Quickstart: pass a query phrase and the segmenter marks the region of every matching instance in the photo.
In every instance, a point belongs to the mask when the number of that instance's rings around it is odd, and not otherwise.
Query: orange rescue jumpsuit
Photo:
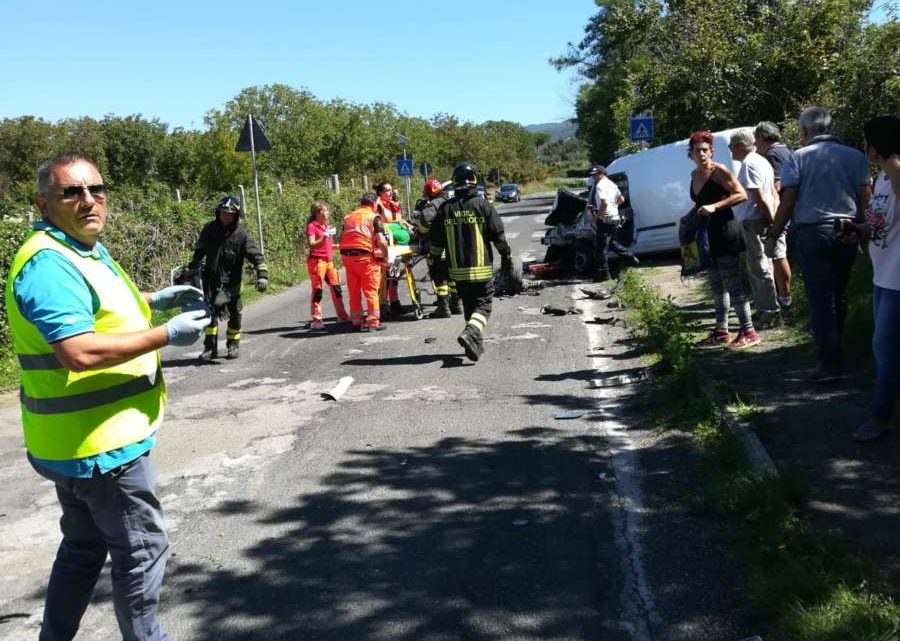
[[[380,250],[379,237],[381,225],[377,215],[370,206],[362,206],[345,217],[340,242],[341,259],[346,270],[351,323],[356,327],[361,327],[365,324],[370,328],[378,327],[380,323],[380,315],[379,292],[381,276],[381,266],[375,255],[376,250]],[[361,296],[365,298],[366,306],[366,316],[362,312]]]

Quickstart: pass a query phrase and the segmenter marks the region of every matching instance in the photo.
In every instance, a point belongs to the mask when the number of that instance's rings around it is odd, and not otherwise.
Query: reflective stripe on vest
[[[106,334],[138,332],[149,329],[150,309],[131,280],[113,260],[114,272],[98,256],[83,256],[61,241],[42,231],[35,231],[27,238],[13,260],[6,285],[5,301],[15,351],[22,367],[20,397],[26,447],[34,457],[50,460],[68,460],[87,457],[135,443],[150,436],[161,424],[165,403],[165,387],[161,373],[158,353],[154,351],[105,368],[80,372],[69,371],[60,364],[53,350],[33,324],[23,317],[15,300],[14,281],[24,265],[39,251],[57,251],[76,267],[96,296],[99,305],[94,315],[94,330]]]
[[[369,208],[358,208],[345,217],[340,242],[340,249],[359,249],[369,252],[373,252],[375,231],[374,222],[377,215]]]

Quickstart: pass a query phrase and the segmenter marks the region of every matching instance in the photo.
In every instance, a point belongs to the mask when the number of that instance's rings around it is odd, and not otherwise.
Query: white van
[[[688,140],[686,139],[617,158],[607,166],[608,177],[617,184],[626,201],[619,209],[629,220],[626,208],[630,207],[634,222],[621,230],[626,237],[619,240],[637,254],[642,254],[679,249],[678,222],[693,206],[690,196],[690,177],[695,165],[688,155]],[[713,159],[729,168],[736,174],[740,164],[732,161],[728,147],[731,137],[739,128],[714,132]]]

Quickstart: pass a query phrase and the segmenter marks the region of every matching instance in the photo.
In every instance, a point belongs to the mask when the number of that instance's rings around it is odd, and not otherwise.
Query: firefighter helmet
[[[217,215],[221,212],[231,213],[240,216],[242,212],[240,200],[234,196],[229,195],[222,198],[217,205],[215,209],[215,214]]]
[[[443,191],[443,187],[440,181],[430,177],[425,183],[423,189],[423,196],[427,198],[434,198],[440,195]]]
[[[452,176],[452,183],[455,188],[463,188],[477,185],[478,181],[477,175],[474,167],[470,164],[466,162],[462,162],[455,167]]]

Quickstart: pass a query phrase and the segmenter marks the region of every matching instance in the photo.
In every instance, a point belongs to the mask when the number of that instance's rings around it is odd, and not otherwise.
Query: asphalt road
[[[245,310],[241,359],[198,366],[199,347],[163,350],[170,405],[154,459],[173,547],[164,590],[163,623],[174,640],[577,640],[738,639],[737,595],[729,563],[709,527],[675,507],[672,481],[691,460],[683,441],[658,449],[659,436],[630,410],[636,388],[623,377],[642,366],[608,304],[584,299],[577,284],[563,282],[545,288],[537,295],[495,300],[482,361],[469,364],[455,340],[463,320],[395,320],[380,334],[307,333],[308,293],[306,286],[269,296]],[[44,587],[58,539],[58,511],[52,486],[33,473],[22,452],[17,406],[11,395],[0,411],[0,636],[7,641],[37,639]],[[516,257],[527,260],[543,256],[539,239],[549,198],[532,198],[499,207]],[[103,576],[78,638],[87,641],[118,639],[107,574]],[[344,375],[355,380],[338,403],[321,398]],[[582,312],[558,317],[540,314],[547,304]],[[557,418],[565,410],[580,413],[572,420]]]

